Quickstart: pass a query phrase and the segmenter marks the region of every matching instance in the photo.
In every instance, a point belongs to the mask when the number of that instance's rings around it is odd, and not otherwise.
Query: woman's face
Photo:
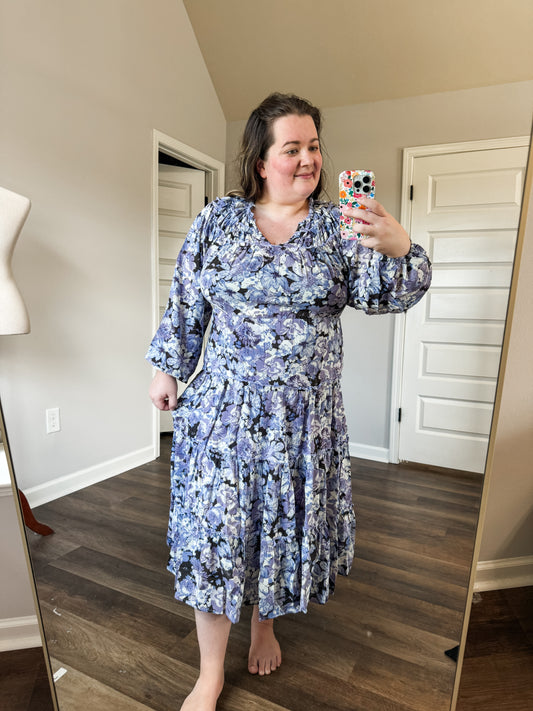
[[[285,204],[295,204],[309,197],[314,191],[318,183],[322,166],[322,159],[316,127],[311,116],[289,115],[276,119],[272,125],[274,142],[268,150],[266,159],[258,161],[257,167],[259,174],[264,180],[262,199],[272,200]]]

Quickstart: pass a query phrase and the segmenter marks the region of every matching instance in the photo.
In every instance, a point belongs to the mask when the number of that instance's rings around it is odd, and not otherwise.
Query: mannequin
[[[14,280],[11,269],[11,262],[16,242],[30,210],[31,204],[29,199],[21,195],[0,187],[0,335],[11,335],[29,333],[30,329],[29,317],[22,297]],[[19,490],[19,495],[25,524],[34,531],[43,535],[54,533],[52,529],[36,520],[24,494]],[[0,401],[0,422],[3,435],[4,445],[7,449],[6,454],[10,457],[7,435],[2,409]]]
[[[12,274],[11,263],[15,245],[30,210],[31,204],[29,199],[7,189],[0,187],[0,335],[4,335],[28,333],[30,329],[29,317],[22,297],[16,285]]]

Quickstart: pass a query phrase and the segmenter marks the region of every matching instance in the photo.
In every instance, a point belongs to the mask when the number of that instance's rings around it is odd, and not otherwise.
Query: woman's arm
[[[203,256],[203,239],[208,226],[206,222],[207,208],[205,208],[192,225],[185,242],[178,256],[167,307],[158,329],[151,342],[146,358],[159,370],[175,379],[186,382],[194,372],[201,355],[203,340],[211,315],[211,305],[204,297],[201,290],[199,280],[201,272]]]
[[[362,198],[366,209],[342,208],[343,214],[367,222],[357,225],[357,231],[366,236],[362,239],[352,241],[340,238],[340,245],[346,265],[349,294],[348,304],[369,314],[399,313],[413,307],[423,296],[431,284],[431,264],[424,248],[412,243],[407,233],[376,199]]]

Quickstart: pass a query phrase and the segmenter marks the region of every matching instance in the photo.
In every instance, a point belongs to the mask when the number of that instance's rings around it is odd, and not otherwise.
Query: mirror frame
[[[53,710],[60,711],[58,703],[50,658],[36,586],[34,569],[29,551],[29,545],[26,528],[23,516],[21,502],[19,497],[14,468],[4,415],[0,398],[0,431],[3,448],[11,483],[11,487],[12,491],[20,534],[29,577],[29,582],[32,594],[39,630],[45,666],[48,678]]]
[[[489,491],[492,478],[496,437],[507,364],[512,327],[523,248],[527,233],[529,239],[533,239],[533,195],[531,189],[533,178],[533,154],[532,149],[533,131],[532,127],[522,198],[512,275],[508,300],[504,332],[493,412],[485,467],[485,471],[472,559],[471,569],[457,662],[457,668],[451,700],[450,711],[455,711],[458,698],[471,610],[471,601],[473,597],[476,576],[486,517]]]

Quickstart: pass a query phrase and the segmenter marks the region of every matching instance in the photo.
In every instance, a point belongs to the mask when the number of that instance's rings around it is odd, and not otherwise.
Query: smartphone
[[[354,170],[352,171],[343,171],[339,176],[339,203],[341,207],[346,206],[364,209],[366,208],[357,201],[360,196],[375,198],[375,177],[373,171],[361,170]],[[340,228],[341,238],[346,239],[362,239],[366,236],[356,231],[356,224],[363,221],[341,215],[340,222]]]

